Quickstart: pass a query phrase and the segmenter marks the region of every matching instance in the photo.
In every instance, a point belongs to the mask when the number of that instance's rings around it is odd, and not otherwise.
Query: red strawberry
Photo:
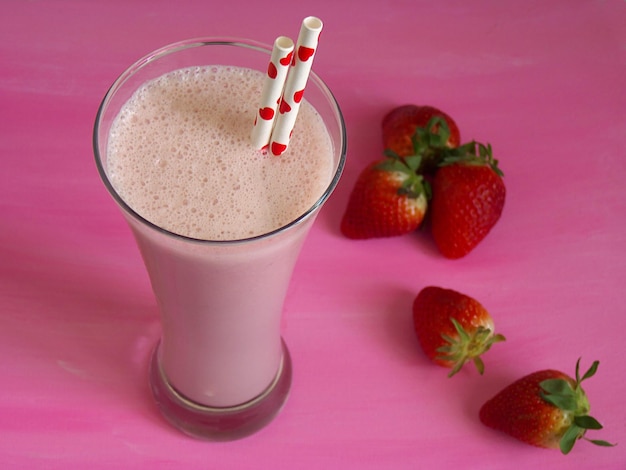
[[[420,163],[420,157],[410,157],[405,159],[391,156],[370,164],[359,176],[350,196],[346,210],[341,223],[341,231],[347,238],[358,239],[398,236],[413,231],[419,227],[426,211],[429,188],[417,171]]]
[[[580,383],[595,374],[599,363],[595,361],[581,379],[579,372],[580,358],[576,365],[575,380],[560,371],[552,370],[544,370],[532,373],[512,383],[483,405],[479,413],[480,421],[487,426],[503,432],[531,445],[547,448],[560,448],[565,455],[571,450],[577,440],[583,438],[597,445],[613,446],[606,441],[590,440],[585,437],[586,430],[602,429],[602,425],[588,414],[590,408],[588,399]]]
[[[421,290],[415,299],[413,305],[413,321],[418,340],[425,354],[435,363],[442,366],[452,368],[449,377],[458,372],[467,361],[472,360],[481,374],[484,370],[484,365],[480,356],[489,349],[494,343],[506,340],[503,335],[495,334],[493,319],[484,307],[476,300],[466,295],[453,290],[430,286]]]
[[[449,152],[449,156],[435,174],[432,186],[433,197],[431,207],[432,235],[441,253],[448,258],[461,258],[474,249],[488,234],[500,218],[505,203],[506,191],[501,172],[497,165],[497,160],[493,159],[491,147],[472,142]]]
[[[458,127],[451,117],[442,111],[431,106],[419,106],[410,104],[397,107],[386,114],[382,121],[383,146],[401,156],[416,155],[415,144],[414,140],[417,128],[427,129],[429,125],[434,117],[444,121],[447,125],[445,134],[441,132],[438,124],[433,125],[431,131],[435,134],[440,134],[440,146],[455,147],[460,144],[460,133]],[[440,121],[432,121],[434,123]]]

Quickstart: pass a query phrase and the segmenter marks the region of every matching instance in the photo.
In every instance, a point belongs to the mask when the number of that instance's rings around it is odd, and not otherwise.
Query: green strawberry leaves
[[[573,387],[569,380],[561,378],[543,380],[539,385],[541,389],[541,397],[547,402],[562,410],[567,415],[571,415],[571,423],[560,439],[560,449],[563,454],[568,454],[578,439],[582,438],[596,445],[609,447],[615,445],[606,441],[600,440],[590,440],[585,437],[586,430],[599,430],[604,427],[594,418],[588,415],[590,407],[587,397],[581,386],[581,382],[595,375],[600,361],[595,361],[581,378],[580,373],[580,357],[576,363],[575,380]]]
[[[467,331],[456,319],[451,317],[450,319],[454,326],[457,336],[455,337],[445,334],[441,335],[447,344],[437,349],[440,354],[437,358],[443,360],[452,362],[453,366],[451,371],[447,377],[451,377],[459,371],[467,361],[472,360],[478,371],[482,375],[484,371],[484,364],[480,356],[491,348],[494,343],[505,341],[505,337],[500,334],[495,334],[491,329],[479,326],[471,333]]]
[[[414,155],[406,157],[401,157],[391,150],[386,150],[385,154],[387,157],[384,161],[376,166],[377,169],[384,171],[401,173],[403,180],[401,186],[398,190],[398,195],[405,195],[410,198],[418,198],[423,195],[428,200],[430,200],[432,193],[430,185],[419,172],[422,160],[421,155]]]
[[[501,177],[505,176],[498,165],[499,161],[493,157],[493,150],[491,144],[483,144],[476,141],[472,141],[458,147],[450,149],[444,150],[439,166],[444,166],[459,163],[469,165],[483,166],[488,165],[497,174]]]
[[[540,385],[543,391],[548,393],[542,393],[542,398],[546,401],[552,404],[558,408],[565,411],[574,412],[578,410],[582,405],[578,402],[585,396],[583,395],[579,397],[580,393],[577,393],[571,386],[569,382],[564,379],[549,379],[542,382]],[[588,403],[586,403],[586,408],[588,408]]]
[[[447,144],[451,134],[449,127],[445,119],[439,116],[433,116],[424,128],[418,126],[411,138],[415,155],[416,154],[420,154],[429,149],[435,154],[437,150],[441,150],[447,148]]]
[[[415,169],[417,173],[424,174],[432,173],[442,161],[450,148],[448,146],[448,141],[451,135],[451,131],[448,124],[444,118],[440,116],[433,116],[428,122],[425,127],[416,127],[414,132],[411,137],[413,155],[403,157],[408,160],[417,157],[419,158],[419,165]],[[384,152],[388,157],[396,158],[400,158],[392,149],[386,149]]]
[[[598,446],[611,447],[616,445],[603,440],[596,440],[588,439],[584,436],[587,430],[596,430],[603,429],[603,427],[595,418],[588,416],[579,416],[574,419],[574,423],[566,430],[560,441],[560,449],[563,454],[568,454],[575,444],[577,440],[583,438],[589,442]]]
[[[576,416],[574,420],[575,425],[583,429],[587,429],[596,430],[602,429],[603,427],[596,419],[590,416]]]
[[[584,380],[585,380],[593,376],[597,371],[598,365],[599,367],[599,361],[594,361],[590,368],[588,369],[582,378],[580,378],[579,372],[580,358],[579,358],[576,364],[575,375],[576,379],[576,383],[579,384]]]

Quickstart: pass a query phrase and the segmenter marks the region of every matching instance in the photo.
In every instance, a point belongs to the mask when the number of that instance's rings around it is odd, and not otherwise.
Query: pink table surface
[[[624,358],[626,255],[626,145],[626,3],[622,1],[467,1],[311,2],[217,2],[105,1],[5,1],[0,4],[0,409],[0,461],[4,468],[309,468],[626,469],[626,362]],[[164,423],[153,404],[147,383],[147,360],[160,329],[155,302],[130,231],[97,176],[91,149],[91,129],[96,109],[109,84],[130,62],[166,43],[194,36],[248,36],[269,43],[279,34],[296,35],[302,17],[313,14],[324,19],[325,28],[314,68],[334,90],[345,114],[349,136],[349,156],[343,179],[320,216],[304,248],[286,301],[283,333],[293,355],[295,374],[291,396],[284,410],[271,425],[252,437],[232,443],[208,443],[187,438]],[[456,118],[464,138],[491,142],[506,174],[508,196],[503,218],[482,245],[463,260],[443,260],[426,234],[359,242],[343,239],[337,227],[359,169],[381,155],[380,119],[390,107],[409,102],[439,106]],[[609,450],[580,442],[569,456],[525,445],[481,425],[476,415],[482,403],[511,381],[537,369],[556,368],[572,374],[578,356],[586,367],[597,358],[601,363],[598,373],[586,386],[594,414],[606,427],[594,435],[620,444]],[[489,309],[508,340],[485,355],[487,371],[482,377],[469,367],[452,379],[422,356],[412,331],[411,302],[418,291],[429,283],[454,288],[476,297]]]

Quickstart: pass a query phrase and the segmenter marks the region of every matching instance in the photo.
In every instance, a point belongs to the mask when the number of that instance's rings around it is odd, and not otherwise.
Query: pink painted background
[[[431,1],[401,0],[382,2],[322,0],[303,2],[111,1],[101,2],[61,1],[3,1],[0,6],[0,458],[1,468],[104,469],[115,468],[466,469],[626,469],[626,364],[623,345],[626,328],[626,3],[622,0]],[[343,180],[323,211],[304,248],[286,301],[283,333],[293,355],[295,374],[291,397],[281,415],[264,431],[238,442],[216,444],[191,440],[166,425],[153,405],[147,383],[147,360],[160,328],[149,283],[130,232],[97,176],[91,150],[91,128],[99,101],[115,77],[134,60],[167,43],[194,36],[247,36],[269,43],[279,34],[296,36],[302,17],[321,16],[325,27],[314,69],[329,83],[344,110],[349,136],[349,157]],[[439,106],[457,119],[463,138],[490,141],[506,175],[508,197],[503,217],[484,243],[464,260],[443,260],[426,234],[354,243],[342,237],[337,226],[360,168],[381,155],[380,118],[393,106],[411,102]],[[569,456],[528,446],[481,426],[476,414],[482,403],[511,381],[537,369],[556,368],[572,374],[578,356],[585,367],[598,358],[600,371],[586,386],[594,414],[606,427],[594,435],[620,444],[611,450],[580,442]],[[412,332],[410,306],[417,292],[429,283],[454,288],[476,297],[488,308],[508,340],[485,355],[486,373],[482,377],[469,368],[452,379],[422,356]]]

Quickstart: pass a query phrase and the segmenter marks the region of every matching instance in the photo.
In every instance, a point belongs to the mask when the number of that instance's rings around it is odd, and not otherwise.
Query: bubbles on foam
[[[108,172],[114,186],[131,207],[144,217],[169,230],[197,238],[212,239],[233,239],[250,237],[276,229],[305,212],[325,190],[332,176],[332,157],[330,140],[318,115],[306,102],[302,104],[289,151],[278,158],[256,152],[249,144],[249,135],[264,74],[245,69],[212,66],[184,69],[157,79],[143,87],[122,110],[112,128],[109,140]]]

